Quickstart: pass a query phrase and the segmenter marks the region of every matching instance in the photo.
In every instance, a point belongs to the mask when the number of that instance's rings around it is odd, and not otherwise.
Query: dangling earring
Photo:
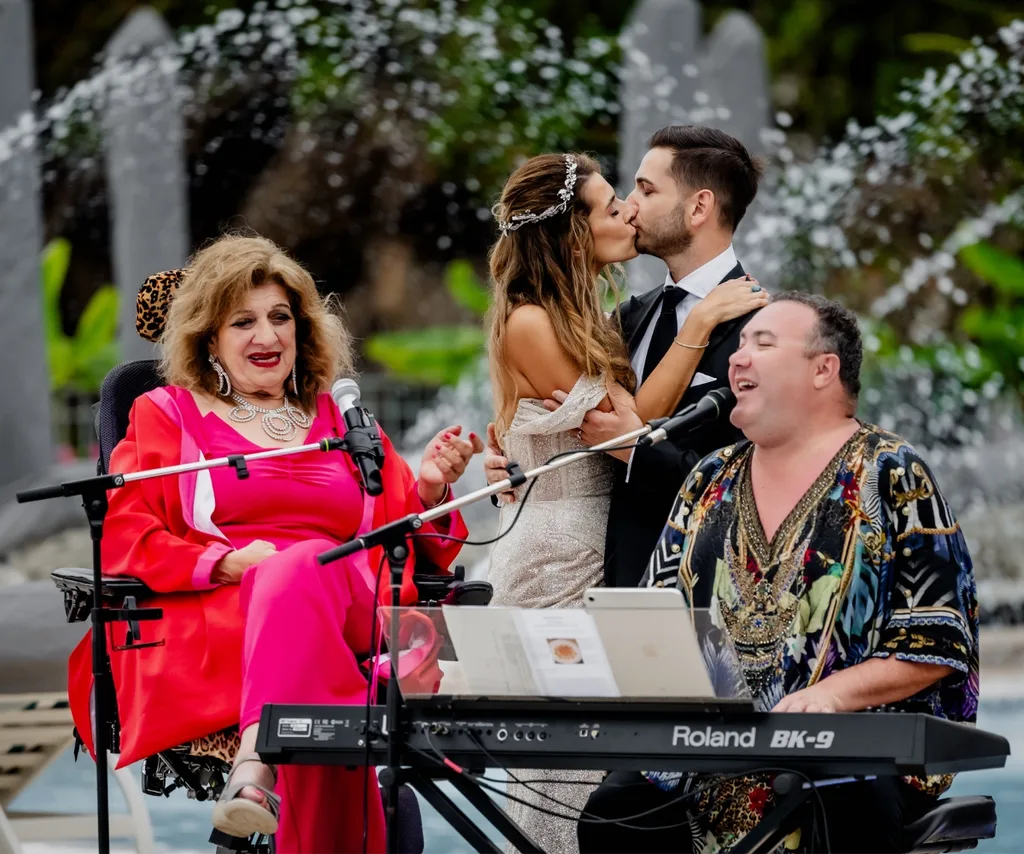
[[[297,363],[293,363],[292,375],[291,377],[294,396],[298,399],[299,393],[297,383]]]
[[[209,361],[218,377],[218,393],[222,396],[227,397],[231,395],[232,388],[229,376],[215,355],[209,354]]]

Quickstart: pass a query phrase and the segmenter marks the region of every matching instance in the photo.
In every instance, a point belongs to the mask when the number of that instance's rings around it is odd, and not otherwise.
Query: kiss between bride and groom
[[[756,194],[762,168],[738,140],[715,128],[680,126],[661,129],[652,137],[629,196],[621,201],[592,158],[578,154],[547,154],[530,159],[509,177],[495,210],[501,233],[489,256],[494,298],[489,350],[496,411],[484,464],[490,483],[505,479],[509,459],[529,470],[560,453],[598,444],[693,404],[713,389],[728,388],[728,363],[745,322],[769,300],[766,291],[739,264],[732,243],[733,234]],[[539,478],[514,528],[492,548],[489,577],[494,589],[493,605],[539,608],[580,606],[585,589],[596,586],[637,587],[680,488],[693,466],[705,455],[742,437],[725,416],[677,439],[644,448],[598,455]],[[522,771],[531,786],[510,784],[507,811],[545,851],[578,851],[575,820],[552,818],[546,811],[579,813],[601,774]],[[665,283],[605,314],[601,294],[611,280],[607,269],[643,253],[661,258],[668,268]],[[499,529],[507,529],[527,486],[504,496]]]

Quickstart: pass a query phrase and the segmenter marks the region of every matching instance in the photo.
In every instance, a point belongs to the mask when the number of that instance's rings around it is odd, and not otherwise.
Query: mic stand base
[[[112,744],[113,726],[111,702],[114,694],[114,689],[107,647],[107,625],[126,620],[149,620],[162,618],[162,609],[113,609],[104,607],[102,597],[102,541],[104,521],[108,506],[106,493],[107,485],[102,478],[97,478],[95,483],[81,489],[83,504],[89,523],[93,564],[92,645],[92,667],[95,722],[93,736],[97,794],[97,841],[99,854],[109,854],[110,846],[107,754],[109,749],[118,747]],[[154,644],[136,644],[137,648]]]
[[[110,854],[107,756],[111,725],[108,714],[107,705],[113,689],[112,678],[106,647],[106,623],[102,599],[102,566],[101,547],[104,521],[107,509],[106,491],[95,490],[82,495],[83,503],[89,523],[93,562],[92,655],[92,666],[95,721],[93,729],[94,756],[96,767],[97,809],[97,839],[99,854]]]

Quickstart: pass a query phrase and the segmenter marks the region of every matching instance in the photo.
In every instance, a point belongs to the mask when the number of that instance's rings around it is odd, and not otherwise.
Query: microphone
[[[672,434],[682,431],[691,430],[710,422],[731,411],[736,402],[735,396],[729,388],[719,388],[710,392],[699,401],[674,416],[651,422],[652,426],[657,425],[650,433],[638,440],[637,446],[649,446],[659,443]]]
[[[346,427],[346,434],[343,440],[343,448],[350,456],[357,467],[366,493],[372,496],[380,495],[384,489],[380,469],[384,462],[384,453],[379,431],[372,415],[360,406],[360,391],[357,383],[348,377],[336,381],[332,387],[331,395],[342,414]]]

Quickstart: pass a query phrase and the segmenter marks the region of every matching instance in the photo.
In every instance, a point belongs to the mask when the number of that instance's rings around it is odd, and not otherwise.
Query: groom
[[[661,258],[668,267],[665,283],[625,303],[621,309],[621,324],[639,386],[666,354],[690,310],[719,283],[745,276],[732,245],[733,233],[756,194],[761,168],[738,139],[710,127],[672,126],[655,132],[635,177],[635,187],[628,199],[639,252]],[[742,437],[725,416],[700,429],[650,447],[620,453],[611,501],[605,552],[605,586],[636,587],[640,581],[679,490],[690,470],[703,456]],[[738,347],[739,333],[751,314],[717,326],[712,334],[690,386],[682,398],[679,410],[696,402],[713,389],[728,388],[728,358]],[[619,436],[643,425],[633,410],[620,408],[610,413],[591,410],[582,426],[582,440],[591,446]],[[489,482],[505,479],[505,461],[491,439],[485,460]],[[566,398],[563,393],[555,392],[557,404]]]

